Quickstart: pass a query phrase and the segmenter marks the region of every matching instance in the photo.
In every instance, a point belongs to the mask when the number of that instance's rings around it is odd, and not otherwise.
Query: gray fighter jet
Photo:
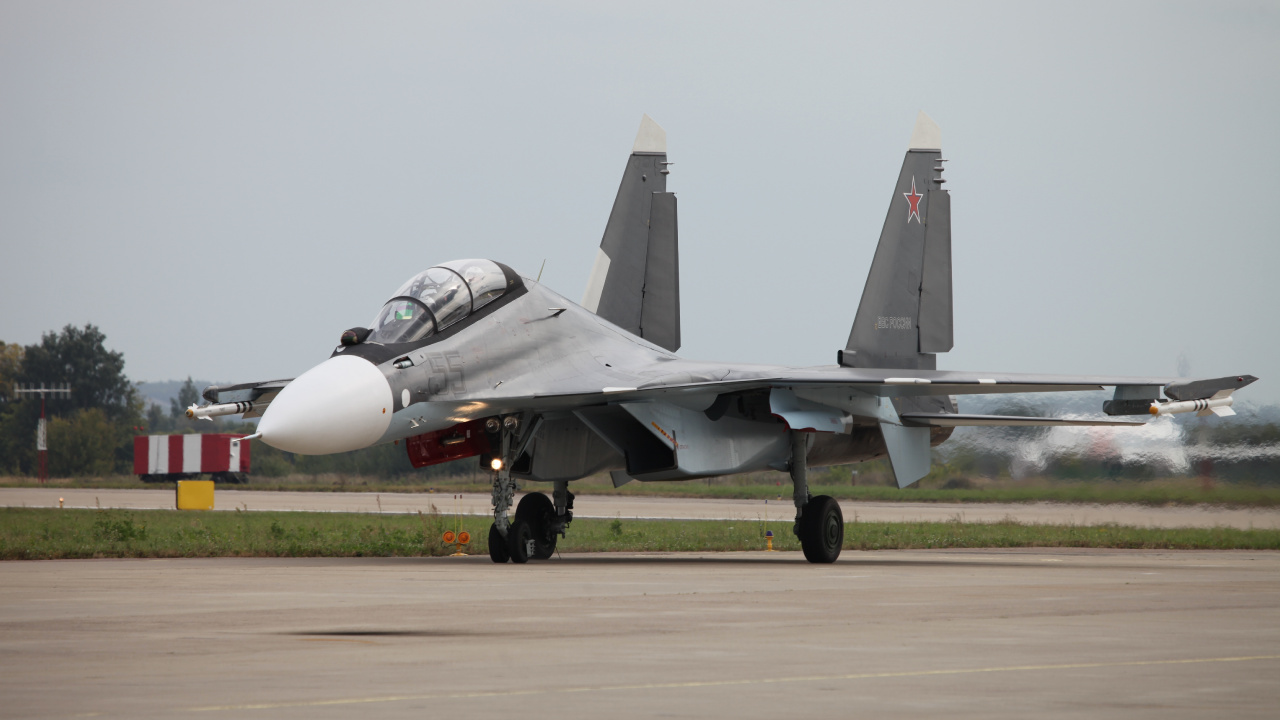
[[[254,436],[281,450],[304,454],[339,453],[388,442],[403,443],[415,467],[475,456],[491,472],[494,519],[488,540],[494,562],[549,558],[572,519],[571,481],[607,471],[615,484],[691,479],[768,469],[790,472],[796,515],[794,529],[810,562],[833,562],[842,550],[843,518],[836,500],[808,492],[806,469],[887,457],[900,487],[928,474],[932,447],[944,442],[957,426],[1136,425],[1141,421],[970,415],[956,409],[959,395],[1116,389],[1102,410],[1108,415],[1150,415],[1187,411],[1230,415],[1231,393],[1256,379],[1248,375],[1197,381],[1166,377],[1064,376],[937,370],[936,357],[953,346],[950,196],[945,189],[939,127],[922,112],[915,125],[850,334],[834,365],[802,368],[686,360],[675,354],[681,343],[676,195],[667,191],[666,131],[644,116],[580,305],[497,262],[478,258],[446,262],[411,277],[385,304],[370,327],[346,330],[329,358],[296,379],[206,388],[207,406],[189,408],[191,417],[237,414],[262,417]],[[552,494],[528,493],[509,519],[517,480],[552,483]]]

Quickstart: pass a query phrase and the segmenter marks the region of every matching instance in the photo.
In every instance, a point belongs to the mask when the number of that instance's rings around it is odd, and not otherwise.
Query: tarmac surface
[[[494,565],[486,557],[438,558],[107,560],[0,562],[0,717],[215,718],[609,718],[628,717],[841,718],[856,717],[1105,718],[1276,717],[1280,695],[1280,553],[1062,550],[848,552],[834,565],[808,565],[798,553],[570,555],[524,566]]]
[[[1280,508],[1228,508],[1213,506],[1152,506],[1044,503],[974,503],[859,502],[841,501],[846,521],[886,522],[931,521],[997,522],[1009,519],[1031,524],[1086,525],[1113,524],[1143,527],[1231,527],[1243,529],[1280,529]],[[218,489],[215,495],[216,510],[274,510],[340,512],[426,512],[434,504],[441,512],[488,516],[492,511],[488,494],[464,494],[459,501],[448,493],[363,493],[230,490]],[[644,497],[617,495],[579,495],[575,503],[575,517],[702,519],[786,519],[795,516],[789,494],[780,501]],[[175,495],[172,489],[149,490],[41,488],[0,488],[0,506],[57,507],[61,497],[66,507],[94,508],[174,509]]]

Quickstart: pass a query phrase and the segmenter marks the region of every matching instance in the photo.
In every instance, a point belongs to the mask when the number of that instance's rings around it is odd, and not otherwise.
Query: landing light
[[[498,458],[494,458],[491,462],[491,468],[495,471],[500,471],[503,466],[502,460]]]

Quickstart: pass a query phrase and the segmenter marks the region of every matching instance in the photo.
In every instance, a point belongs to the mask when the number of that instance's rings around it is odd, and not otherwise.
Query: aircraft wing
[[[788,431],[846,434],[868,426],[877,426],[898,485],[908,486],[929,472],[933,440],[950,428],[962,426],[1119,426],[1144,424],[1138,419],[1033,417],[960,414],[950,395],[971,394],[1086,391],[1115,386],[1115,395],[1099,408],[1108,415],[1150,415],[1182,412],[1230,414],[1231,393],[1257,380],[1247,375],[1199,380],[1152,376],[1094,376],[830,367],[803,369],[754,367],[722,368],[675,361],[666,366],[676,372],[636,380],[633,386],[601,385],[584,392],[570,389],[588,379],[582,375],[557,384],[562,392],[544,391],[525,397],[491,396],[472,406],[474,412],[570,411],[617,448],[643,456],[663,441],[615,424],[620,415],[608,412],[605,406],[616,405],[628,415],[642,420],[635,427],[664,433],[657,420],[680,416],[685,428],[708,428],[732,411],[755,407],[784,422]],[[668,448],[676,441],[664,435]],[[642,468],[627,466],[632,475]]]
[[[931,370],[893,370],[828,367],[797,369],[776,367],[713,370],[701,365],[653,378],[637,378],[634,384],[620,384],[586,391],[568,386],[523,397],[507,397],[496,403],[513,408],[559,408],[608,403],[665,401],[687,407],[708,408],[719,398],[749,391],[788,389],[804,401],[878,418],[882,413],[865,401],[878,398],[905,399],[897,403],[903,424],[948,427],[963,425],[1109,425],[1136,424],[1126,421],[959,415],[941,399],[955,395],[1091,391],[1115,386],[1116,395],[1101,408],[1108,415],[1149,415],[1153,404],[1169,403],[1161,395],[1178,402],[1194,402],[1227,395],[1257,380],[1250,375],[1198,380],[1160,376],[1067,375]]]
[[[886,370],[832,367],[790,371],[757,378],[737,380],[727,379],[719,383],[670,383],[661,378],[643,385],[637,389],[671,391],[710,387],[718,384],[741,385],[741,389],[771,386],[804,386],[829,389],[838,393],[842,388],[883,397],[905,397],[939,395],[1080,391],[1095,390],[1110,386],[1145,386],[1162,387],[1178,380],[1170,377],[1084,376],[890,369]]]
[[[832,392],[852,391],[880,397],[909,397],[978,394],[1089,391],[1110,387],[1162,389],[1174,400],[1192,400],[1209,397],[1225,388],[1239,389],[1258,379],[1249,375],[1205,380],[1195,380],[1163,376],[1128,376],[1072,375],[928,370],[872,369],[831,367],[824,368],[756,370],[741,371],[729,369],[719,373],[677,372],[638,382],[633,386],[604,387],[594,393],[566,388],[561,392],[536,393],[533,397],[584,396],[602,395],[613,401],[657,399],[667,395],[720,394],[775,387],[801,387]],[[712,374],[723,376],[715,380],[707,376]]]

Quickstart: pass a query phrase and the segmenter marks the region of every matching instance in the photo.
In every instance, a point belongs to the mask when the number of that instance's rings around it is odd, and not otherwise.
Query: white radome
[[[313,455],[339,453],[367,447],[377,442],[389,427],[394,409],[394,400],[390,386],[380,370],[365,359],[349,356],[338,356],[326,360],[286,385],[265,410],[258,427],[262,440],[273,447],[289,452]]]

